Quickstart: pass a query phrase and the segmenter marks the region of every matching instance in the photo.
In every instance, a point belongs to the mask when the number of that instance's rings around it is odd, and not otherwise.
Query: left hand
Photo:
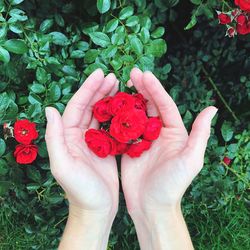
[[[107,95],[112,95],[116,93],[118,88],[118,82],[114,74],[110,74],[105,77],[101,69],[98,69],[90,75],[80,88],[74,95],[68,103],[62,117],[55,108],[48,108],[47,112],[48,120],[45,139],[46,139],[52,173],[65,192],[68,199],[70,208],[74,207],[78,210],[94,213],[105,212],[115,214],[118,207],[119,184],[115,157],[109,156],[104,159],[97,157],[88,147],[85,142],[84,137],[85,131],[90,128],[98,128],[98,122],[92,116],[92,107],[94,103]]]

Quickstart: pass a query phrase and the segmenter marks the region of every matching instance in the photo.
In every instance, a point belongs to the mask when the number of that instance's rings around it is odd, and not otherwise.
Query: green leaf
[[[36,71],[36,78],[40,83],[45,84],[48,80],[48,73],[46,72],[44,68],[38,67]]]
[[[10,39],[12,40],[8,40],[3,44],[4,48],[11,52],[18,54],[23,54],[27,52],[28,51],[28,47],[24,41],[20,39]]]
[[[12,18],[8,20],[8,23],[10,23],[18,21],[26,21],[28,18],[23,10],[19,9],[11,9],[9,13],[9,14]]]
[[[55,31],[56,32],[52,32],[48,34],[52,36],[52,42],[57,45],[61,46],[65,46],[69,44],[69,40],[68,39],[63,33]]]
[[[71,58],[84,58],[85,54],[82,50],[75,50],[71,52],[70,55]]]
[[[37,95],[31,92],[28,97],[28,101],[32,104],[36,104],[37,103],[41,104],[42,102],[41,98]]]
[[[46,89],[45,88],[42,84],[35,83],[31,85],[33,86],[30,87],[31,91],[33,91],[33,92],[38,94],[43,93],[44,93]]]
[[[102,14],[106,12],[110,9],[111,3],[111,1],[109,0],[97,0],[97,7],[98,11]]]
[[[165,54],[167,50],[167,46],[165,40],[161,39],[156,39],[158,40],[153,40],[150,44],[150,45],[146,47],[146,54],[150,54],[156,57],[160,57],[164,54]]]
[[[86,64],[92,63],[94,62],[99,54],[99,51],[95,49],[91,49],[87,51],[84,58],[84,63],[88,63]]]
[[[4,154],[6,149],[6,145],[4,140],[0,138],[0,157]]]
[[[8,63],[10,60],[10,55],[8,51],[2,47],[0,45],[0,60],[4,62],[4,63]]]
[[[13,5],[17,5],[23,2],[25,0],[10,0],[10,4]]]
[[[130,39],[131,48],[137,55],[141,55],[143,52],[143,45],[141,41],[135,36],[131,36]]]
[[[136,16],[130,16],[126,21],[125,25],[129,27],[131,27],[137,25],[139,22],[139,18]]]
[[[105,27],[105,29],[107,33],[112,32],[116,29],[119,23],[118,19],[111,19],[107,24]]]
[[[77,47],[79,50],[86,51],[89,49],[89,44],[87,42],[83,41],[79,41],[77,44]]]
[[[119,15],[119,19],[123,20],[129,17],[130,16],[132,16],[134,12],[134,8],[131,6],[129,6],[124,8],[120,11]]]
[[[106,47],[111,44],[110,39],[105,33],[101,32],[93,32],[89,34],[91,39],[95,44],[105,48]]]
[[[165,28],[163,27],[159,27],[154,31],[152,32],[151,36],[154,38],[159,38],[163,36],[165,32]]]
[[[197,19],[195,15],[192,16],[190,21],[184,29],[187,30],[188,30],[195,26],[197,22]]]
[[[190,0],[193,4],[198,5],[200,5],[202,2],[202,0]]]
[[[226,142],[230,141],[232,139],[234,132],[232,126],[231,128],[231,123],[230,123],[226,121],[224,121],[224,123],[222,125],[221,130],[222,136],[225,141]]]
[[[54,84],[49,88],[48,93],[49,91],[49,99],[54,102],[59,100],[61,96],[61,91],[60,87],[56,84]]]
[[[149,40],[150,38],[150,34],[148,29],[143,27],[141,30],[140,35],[142,41],[145,45]]]
[[[21,23],[14,23],[16,24],[11,24],[9,25],[9,29],[13,32],[17,34],[19,34],[23,33],[23,30],[21,25],[19,24]]]
[[[45,20],[41,23],[40,28],[39,28],[41,32],[46,32],[52,27],[54,22],[53,19],[47,19]]]

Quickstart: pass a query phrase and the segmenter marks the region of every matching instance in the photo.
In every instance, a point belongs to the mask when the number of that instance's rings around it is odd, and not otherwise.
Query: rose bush
[[[177,103],[181,114],[188,130],[197,113],[207,105],[216,105],[219,109],[217,120],[214,124],[206,155],[204,168],[185,195],[182,205],[195,247],[201,249],[249,249],[250,244],[248,227],[249,213],[247,208],[249,201],[249,162],[250,154],[249,113],[250,87],[249,34],[235,36],[248,30],[249,22],[249,12],[244,9],[248,1],[207,1],[194,0],[188,1],[166,0],[123,0],[119,1],[55,0],[47,1],[8,0],[0,2],[0,169],[0,249],[56,249],[64,228],[67,215],[67,198],[50,173],[47,151],[44,140],[45,124],[44,107],[53,106],[62,112],[70,98],[87,76],[95,69],[101,67],[106,73],[114,72],[120,81],[120,91],[128,91],[125,84],[129,79],[129,72],[134,66],[154,72]],[[133,225],[126,211],[122,190],[120,194],[120,208],[110,236],[109,249],[139,249]],[[14,154],[18,143],[14,137],[13,128],[16,121],[25,119],[36,124],[38,138],[31,125],[31,133],[21,129],[19,134],[30,135],[31,142],[17,147],[18,154],[23,164],[19,164]],[[139,156],[142,151],[151,145],[143,140],[133,145],[132,155]],[[105,108],[106,103],[102,103],[95,112],[98,119],[110,117]],[[224,25],[219,24],[217,11],[229,16],[232,22]],[[115,151],[110,154],[119,154],[128,150],[127,144],[116,142]],[[146,104],[138,94],[134,106],[137,109],[145,110]],[[100,145],[107,145],[99,151],[103,154],[114,147],[109,140]],[[148,128],[150,136],[158,125],[156,121]],[[96,148],[98,142],[92,138],[89,142]],[[227,31],[234,39],[225,37]]]

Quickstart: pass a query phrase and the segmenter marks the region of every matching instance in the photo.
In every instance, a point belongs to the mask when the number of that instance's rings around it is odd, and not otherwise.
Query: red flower
[[[146,100],[143,96],[142,94],[138,93],[136,94],[133,95],[133,96],[135,99],[135,106],[133,106],[137,109],[140,109],[146,111]]]
[[[14,125],[14,136],[16,140],[20,143],[27,145],[31,143],[33,139],[34,140],[37,139],[38,135],[38,133],[36,129],[36,124],[26,119],[22,119],[24,120],[17,120]]]
[[[122,143],[115,140],[114,139],[115,145],[114,149],[111,153],[111,155],[120,155],[126,153],[127,150],[129,146],[127,143]]]
[[[120,92],[115,95],[110,103],[110,109],[112,114],[114,115],[118,114],[121,110],[125,110],[134,108],[135,102],[135,98],[131,95],[127,93],[124,92]]]
[[[93,108],[93,114],[96,119],[100,122],[104,122],[108,121],[112,118],[112,114],[110,113],[110,109],[109,104],[110,106],[110,102],[112,99],[112,97],[107,97],[103,99],[95,103],[95,104]]]
[[[162,127],[162,123],[159,117],[151,117],[149,119],[144,132],[143,134],[143,138],[147,140],[154,140],[158,138]]]
[[[31,163],[36,159],[38,151],[38,147],[35,145],[27,145],[20,144],[15,147],[14,157],[16,158],[16,162],[20,164],[27,164]]]
[[[232,160],[228,157],[224,157],[223,160],[223,161],[226,165],[230,165],[231,161]]]
[[[117,141],[125,143],[129,142],[131,140],[135,140],[141,136],[144,132],[146,124],[148,119],[144,111],[136,109],[132,109],[128,110],[125,110],[117,115],[111,120],[110,131],[111,136],[113,136]]]
[[[224,13],[219,13],[221,14],[218,14],[219,23],[224,25],[227,24],[231,23],[231,19],[230,16]]]
[[[129,146],[129,148],[126,153],[131,157],[133,158],[134,157],[139,157],[142,153],[150,148],[151,144],[151,142],[143,139],[141,141],[134,143]]]
[[[110,154],[114,149],[115,145],[114,141],[105,130],[103,130],[89,129],[85,134],[85,141],[89,148],[98,156],[102,158],[104,158]]]
[[[240,7],[241,10],[248,12],[250,12],[250,1],[248,0],[235,0],[235,4]]]
[[[238,15],[237,21],[236,19],[237,23],[236,29],[238,33],[242,35],[246,35],[246,34],[250,33],[250,18],[249,20],[245,17],[247,16],[241,15],[239,17]]]
[[[229,27],[227,31],[226,35],[230,37],[234,37],[237,33],[234,27]]]

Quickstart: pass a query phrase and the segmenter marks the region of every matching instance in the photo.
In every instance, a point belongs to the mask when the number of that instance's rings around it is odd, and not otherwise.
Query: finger
[[[81,129],[86,129],[88,128],[92,118],[92,114],[93,106],[95,103],[103,98],[108,95],[115,85],[115,84],[117,80],[114,74],[113,73],[109,73],[104,79],[103,83],[99,89],[90,101],[87,108],[86,108],[79,126],[80,126]]]
[[[196,157],[203,158],[204,156],[208,140],[210,136],[210,129],[212,120],[216,113],[218,109],[213,106],[212,106],[205,108],[197,117],[192,125],[192,129],[189,136],[187,143],[186,149],[185,149],[187,154],[188,153],[195,154]]]
[[[147,90],[158,109],[160,113],[163,122],[166,127],[169,127],[185,129],[181,116],[175,103],[173,100],[165,90],[157,78],[154,76],[152,72],[147,71],[143,74],[143,78],[142,79],[145,89]]]
[[[93,117],[92,117],[91,121],[89,125],[89,130],[91,128],[95,129],[99,129],[100,128],[100,124],[99,124],[98,120]]]
[[[142,94],[147,101],[148,99],[147,106],[147,112],[149,116],[159,116],[159,113],[157,108],[151,96],[146,89],[144,85],[142,80],[143,78],[143,73],[140,69],[136,68],[133,68],[130,74],[132,85],[134,85],[138,92]]]
[[[101,69],[97,69],[88,77],[79,89],[73,96],[68,103],[66,107],[62,117],[64,126],[66,128],[72,127],[79,126],[85,111],[93,97],[101,86],[104,80],[104,74],[102,70]]]
[[[110,92],[109,96],[114,96],[118,91],[119,85],[119,81],[117,80],[113,88]]]
[[[130,79],[127,83],[127,87],[129,87],[129,88],[133,86],[133,84],[131,80]]]
[[[66,145],[65,144],[64,135],[64,131],[62,119],[58,111],[54,108],[50,107],[46,107],[45,112],[46,112],[47,124],[45,136],[45,139],[48,151],[50,162],[51,170],[54,176],[57,175],[58,171],[56,168],[56,166],[62,165],[59,163],[64,161],[63,157],[67,155],[68,154],[68,150]]]

